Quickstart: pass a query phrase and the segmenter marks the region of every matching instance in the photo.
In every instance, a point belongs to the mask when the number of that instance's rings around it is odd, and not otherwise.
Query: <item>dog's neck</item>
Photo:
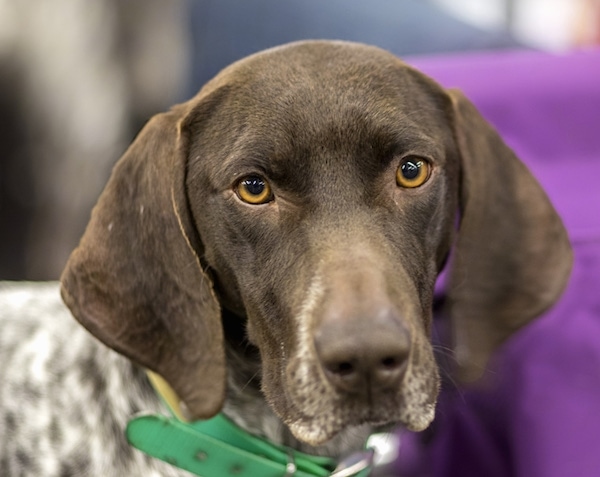
[[[224,310],[223,317],[227,358],[228,386],[223,413],[244,430],[264,438],[276,444],[287,446],[308,454],[332,457],[337,459],[362,449],[372,430],[370,426],[353,427],[343,432],[322,446],[314,447],[297,440],[291,433],[286,425],[275,415],[261,391],[261,371],[259,350],[247,340],[245,332],[245,319]]]

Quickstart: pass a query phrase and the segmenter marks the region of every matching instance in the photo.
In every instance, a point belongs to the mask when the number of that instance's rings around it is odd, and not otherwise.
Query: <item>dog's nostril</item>
[[[342,376],[348,376],[352,374],[355,370],[353,364],[350,362],[342,362],[336,365],[331,371]]]
[[[340,389],[350,393],[361,392],[361,383],[364,379],[364,376],[360,369],[360,363],[356,363],[351,360],[346,360],[331,359],[322,362],[325,373],[330,382]]]
[[[408,362],[408,355],[399,355],[397,356],[389,356],[380,360],[378,368],[372,369],[372,382],[374,386],[380,386],[384,388],[388,387],[392,387],[399,383],[399,382],[406,370]]]
[[[383,368],[385,369],[392,370],[398,367],[400,363],[399,362],[397,358],[393,357],[387,357],[383,359],[382,358],[381,363]]]

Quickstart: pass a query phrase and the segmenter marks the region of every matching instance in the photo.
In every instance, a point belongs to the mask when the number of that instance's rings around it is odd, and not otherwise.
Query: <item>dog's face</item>
[[[439,380],[429,339],[434,282],[453,245],[457,210],[461,209],[461,223],[451,282],[451,302],[460,359],[480,367],[493,347],[555,300],[566,280],[570,262],[569,245],[559,219],[533,178],[463,97],[451,94],[389,54],[375,48],[336,42],[305,42],[264,52],[228,67],[189,102],[152,121],[120,162],[64,275],[63,294],[76,317],[104,342],[165,376],[198,418],[218,412],[224,397],[224,360],[221,309],[237,316],[260,353],[262,389],[269,404],[297,438],[312,445],[324,443],[344,428],[366,423],[378,425],[399,422],[414,430],[423,430],[433,418]],[[552,268],[552,276],[536,277],[535,273]],[[501,224],[510,213],[513,222]]]
[[[444,109],[443,93],[389,56],[367,51],[357,63],[356,52],[337,48],[292,54],[284,48],[237,65],[216,80],[206,119],[186,127],[190,153],[187,187],[193,217],[203,243],[205,263],[211,268],[224,306],[247,318],[249,337],[262,354],[262,387],[269,401],[299,439],[320,444],[344,427],[366,422],[377,423],[402,422],[415,431],[425,428],[432,418],[438,386],[437,372],[428,342],[433,283],[450,246],[458,203],[458,170],[454,165],[458,154]]]

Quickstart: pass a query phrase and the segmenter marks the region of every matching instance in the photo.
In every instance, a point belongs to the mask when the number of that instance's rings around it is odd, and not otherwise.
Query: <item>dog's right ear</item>
[[[191,217],[185,186],[186,181],[187,141],[180,128],[191,107],[185,104],[151,119],[115,167],[108,183],[92,213],[91,220],[79,245],[71,255],[61,279],[63,299],[79,322],[105,344],[140,364],[160,374],[172,387],[186,405],[192,418],[208,418],[220,411],[225,395],[225,360],[220,308],[209,277],[202,269],[199,257],[202,253],[202,246]]]

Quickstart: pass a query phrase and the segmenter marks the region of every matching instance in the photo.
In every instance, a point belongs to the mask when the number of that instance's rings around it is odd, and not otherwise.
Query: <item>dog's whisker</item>
[[[443,345],[435,344],[431,346],[436,354],[444,355],[442,356],[449,358],[450,358],[454,361],[456,361],[456,357],[455,353],[453,349]]]
[[[242,385],[241,391],[243,391],[255,381],[260,375],[260,371],[258,371],[248,379],[243,386]]]

